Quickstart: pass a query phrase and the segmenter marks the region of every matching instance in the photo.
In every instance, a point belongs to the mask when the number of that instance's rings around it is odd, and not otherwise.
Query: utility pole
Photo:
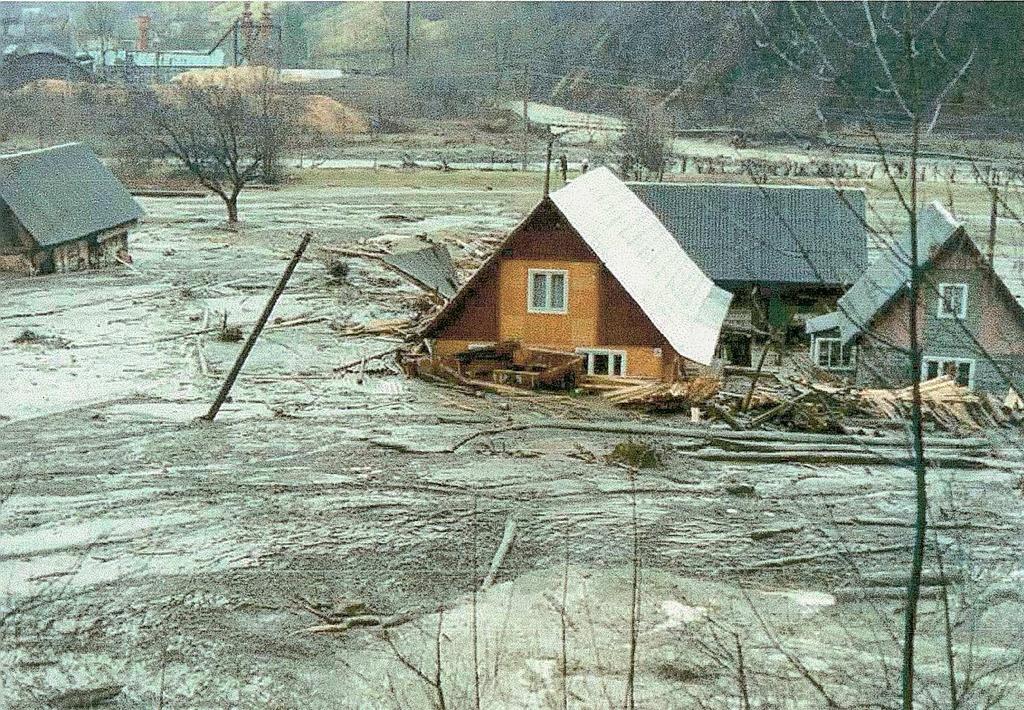
[[[234,383],[255,343],[271,314],[275,305],[303,254],[313,235],[307,232],[303,236],[301,242],[271,295],[230,371],[220,389],[214,402],[208,412],[199,418],[208,421],[213,421],[222,405],[225,401]]]
[[[994,255],[996,242],[998,199],[998,188],[993,184],[991,188],[991,201],[988,242],[987,247],[987,258],[990,267],[994,270]]]
[[[546,160],[544,182],[544,197],[547,198],[550,192],[550,175],[552,156],[553,144],[557,136],[553,133],[548,138],[546,150]]]
[[[411,47],[411,0],[407,0],[406,4],[405,21],[405,63],[407,69],[410,63]]]
[[[521,168],[524,173],[527,169],[528,157],[529,122],[528,113],[528,105],[530,90],[530,76],[529,63],[525,61],[523,65],[522,110],[522,151]]]

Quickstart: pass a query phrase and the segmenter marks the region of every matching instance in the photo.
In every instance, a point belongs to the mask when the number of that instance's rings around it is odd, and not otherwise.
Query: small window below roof
[[[956,319],[962,319],[967,316],[968,297],[968,285],[963,283],[939,283],[938,318]]]
[[[544,269],[528,269],[528,287],[527,310],[532,313],[547,313],[562,314],[567,313],[568,289],[568,272],[564,270]]]

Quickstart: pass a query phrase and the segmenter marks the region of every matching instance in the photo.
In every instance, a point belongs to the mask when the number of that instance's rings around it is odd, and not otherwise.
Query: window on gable
[[[812,360],[819,368],[830,370],[848,370],[853,368],[853,345],[844,346],[840,338],[819,337],[814,339],[812,346]]]
[[[551,270],[529,269],[528,274],[528,311],[538,313],[566,313],[568,296],[567,289],[568,274],[565,270]]]
[[[938,318],[965,318],[967,314],[968,284],[940,283],[939,289]]]

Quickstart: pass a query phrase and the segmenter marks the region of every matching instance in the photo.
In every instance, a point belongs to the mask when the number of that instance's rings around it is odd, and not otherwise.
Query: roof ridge
[[[15,153],[0,154],[0,160],[5,160],[49,153],[68,148],[82,146],[81,142],[75,141],[46,147],[15,152]]]
[[[805,190],[819,192],[860,192],[866,194],[866,188],[853,186],[838,188],[830,186],[803,185],[799,184],[787,185],[748,183],[718,182],[669,182],[647,181],[626,181],[625,185],[680,187],[729,187],[746,188],[762,190]]]

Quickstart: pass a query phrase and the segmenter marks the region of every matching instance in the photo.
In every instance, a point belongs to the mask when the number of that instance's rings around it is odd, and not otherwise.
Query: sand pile
[[[329,97],[321,95],[314,95],[306,98],[305,105],[304,120],[310,128],[317,131],[326,136],[338,136],[356,134],[366,134],[369,130],[369,120],[365,113],[354,108],[341,103]]]

